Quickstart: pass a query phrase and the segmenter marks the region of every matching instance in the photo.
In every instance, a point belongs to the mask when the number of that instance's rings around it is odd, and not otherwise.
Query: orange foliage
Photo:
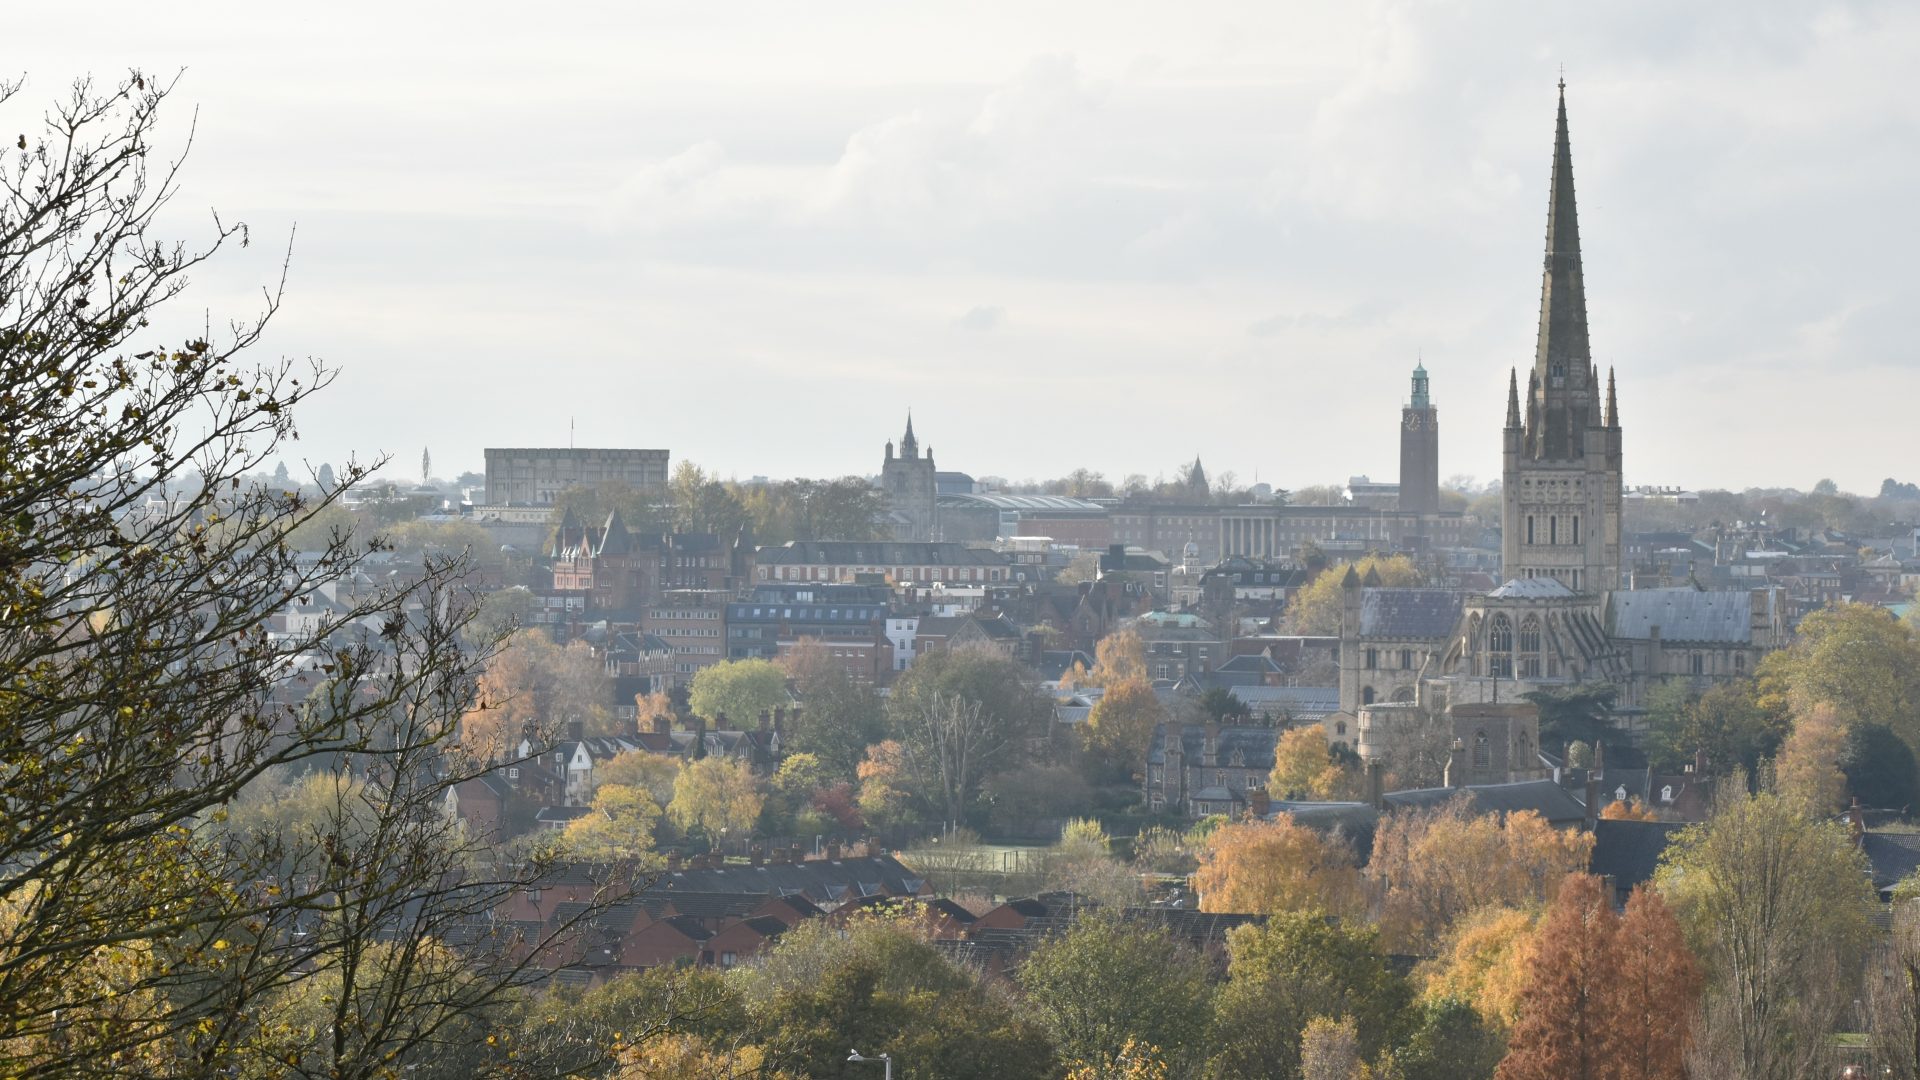
[[[1600,813],[1601,818],[1608,820],[1659,821],[1657,814],[1635,797],[1624,800],[1616,800],[1607,804]]]

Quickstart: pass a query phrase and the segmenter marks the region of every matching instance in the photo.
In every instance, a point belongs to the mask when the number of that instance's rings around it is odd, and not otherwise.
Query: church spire
[[[1518,429],[1522,426],[1521,422],[1517,384],[1517,370],[1510,367],[1510,378],[1506,425],[1507,429]]]
[[[911,413],[910,409],[907,415],[905,432],[900,445],[900,456],[907,459],[913,459],[918,457],[918,451],[917,440],[914,433]]]
[[[1576,380],[1586,381],[1590,359],[1584,290],[1564,80],[1559,83],[1559,97],[1544,260],[1542,296],[1535,369],[1547,388],[1571,387]]]
[[[1605,427],[1616,430],[1619,426],[1617,401],[1615,387],[1615,378],[1614,369],[1610,366],[1608,375],[1605,420]]]

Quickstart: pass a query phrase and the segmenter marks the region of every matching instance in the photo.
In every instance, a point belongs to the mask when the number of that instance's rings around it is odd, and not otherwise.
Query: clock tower
[[[1437,411],[1430,402],[1427,373],[1420,363],[1412,372],[1412,389],[1408,405],[1403,408],[1402,419],[1398,509],[1429,515],[1438,511],[1438,434]]]

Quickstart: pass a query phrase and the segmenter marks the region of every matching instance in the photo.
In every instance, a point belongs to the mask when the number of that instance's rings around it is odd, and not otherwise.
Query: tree
[[[1485,907],[1460,918],[1449,931],[1437,957],[1426,965],[1423,998],[1430,1002],[1453,1000],[1470,1005],[1492,1029],[1505,1031],[1518,1019],[1535,946],[1537,917],[1529,911],[1510,907]]]
[[[908,720],[905,760],[909,771],[935,794],[933,800],[950,824],[960,823],[987,768],[1010,748],[1003,727],[986,714],[981,703],[967,701],[959,697],[936,694],[922,704],[920,711]]]
[[[1066,1060],[1101,1070],[1114,1070],[1134,1039],[1184,1055],[1201,1044],[1209,1016],[1210,986],[1205,958],[1172,937],[1163,927],[1128,921],[1113,914],[1085,913],[1065,932],[1042,941],[1021,965],[1016,976],[1028,1004]]]
[[[1916,1080],[1920,1075],[1920,901],[1914,897],[1912,875],[1894,892],[1891,932],[1886,942],[1876,950],[1866,976],[1866,1005],[1877,1058],[1886,1063],[1890,1075],[1900,1080]]]
[[[1576,873],[1561,888],[1541,926],[1519,1019],[1510,1037],[1508,1053],[1499,1066],[1497,1080],[1610,1080],[1614,1072],[1617,1037],[1612,968],[1618,925],[1599,878]]]
[[[1702,985],[1702,975],[1676,918],[1655,890],[1642,885],[1631,892],[1615,936],[1615,955],[1611,963],[1610,1004],[1614,1075],[1621,1080],[1685,1080],[1692,1025]]]
[[[719,757],[706,757],[692,762],[682,769],[675,782],[673,798],[666,811],[675,824],[686,830],[698,830],[711,840],[717,841],[724,833],[746,835],[759,817],[764,799],[758,781],[746,763]]]
[[[1650,749],[1656,765],[1673,770],[1694,762],[1696,753],[1704,752],[1711,768],[1721,770],[1740,769],[1752,776],[1762,760],[1773,757],[1788,733],[1790,714],[1784,706],[1776,710],[1759,701],[1755,680],[1742,680],[1715,686],[1687,704],[1680,712],[1677,726],[1665,728],[1655,727],[1650,733]]]
[[[677,758],[636,749],[618,754],[596,768],[596,782],[600,784],[613,784],[636,788],[645,792],[657,806],[664,807],[673,798],[674,786],[682,767],[682,762]]]
[[[785,705],[791,700],[786,687],[787,674],[779,665],[767,660],[747,659],[721,662],[702,669],[695,676],[690,686],[689,706],[695,714],[717,723],[723,716],[730,722],[743,728],[753,726],[760,714]]]
[[[869,747],[866,756],[858,767],[859,790],[857,798],[859,810],[865,819],[881,828],[915,820],[914,803],[907,790],[909,782],[905,748],[896,740],[887,740]]]
[[[982,798],[988,804],[991,824],[1001,835],[1038,836],[1054,827],[1060,820],[1089,813],[1094,798],[1087,782],[1076,769],[1065,766],[1032,764],[992,775],[982,782]]]
[[[1521,695],[1540,709],[1539,731],[1541,746],[1558,746],[1575,740],[1587,743],[1606,742],[1621,750],[1631,744],[1616,735],[1611,718],[1611,711],[1618,689],[1606,683],[1583,683],[1563,688],[1535,691]]]
[[[1366,873],[1375,890],[1382,933],[1394,948],[1423,954],[1458,918],[1480,908],[1495,905],[1522,907],[1550,900],[1566,874],[1586,869],[1594,840],[1589,833],[1553,829],[1536,812],[1524,811],[1508,814],[1504,820],[1472,813],[1465,799],[1457,799],[1442,807],[1391,816],[1379,824]]]
[[[1326,1016],[1317,1016],[1310,1020],[1302,1031],[1300,1080],[1357,1080],[1363,1066],[1359,1053],[1357,1029],[1351,1016],[1335,1020]]]
[[[1193,879],[1203,911],[1269,913],[1315,911],[1342,917],[1356,916],[1366,908],[1363,881],[1352,848],[1341,836],[1324,834],[1283,814],[1273,820],[1226,824],[1210,833]]]
[[[1817,703],[1830,703],[1846,724],[1878,724],[1890,728],[1912,747],[1920,751],[1920,644],[1913,632],[1884,609],[1872,605],[1845,603],[1830,605],[1803,618],[1789,648],[1768,655],[1756,669],[1757,695],[1761,707],[1787,714],[1803,713]]]
[[[590,813],[569,823],[562,834],[563,847],[572,858],[587,860],[644,859],[652,852],[655,828],[662,810],[645,788],[603,782],[594,793]]]
[[[1358,1033],[1360,1057],[1369,1059],[1401,1041],[1408,1027],[1411,994],[1408,985],[1388,967],[1373,929],[1353,924],[1334,925],[1318,912],[1293,912],[1273,916],[1263,925],[1246,925],[1230,931],[1228,981],[1218,994],[1209,1045],[1212,1049],[1208,1075],[1223,1080],[1257,1080],[1298,1075],[1303,1028],[1316,1016],[1352,1017]]]
[[[583,734],[605,734],[612,729],[611,680],[590,646],[578,640],[561,649],[539,628],[515,631],[505,645],[492,653],[480,678],[478,699],[462,721],[462,746],[474,760],[514,755],[522,736],[531,735],[542,741],[561,738],[569,722],[581,722]]]
[[[467,641],[473,645],[500,639],[519,628],[532,612],[535,598],[530,590],[524,587],[517,586],[489,593],[483,598],[467,628]]]
[[[1340,632],[1343,571],[1336,567],[1321,572],[1306,586],[1295,593],[1286,610],[1286,622],[1293,634],[1332,635]],[[1354,572],[1364,579],[1372,572],[1385,587],[1409,587],[1419,585],[1424,579],[1410,558],[1400,555],[1385,556],[1369,554],[1351,564]]]
[[[622,1055],[612,1080],[793,1080],[793,1074],[780,1070],[768,1070],[764,1050],[753,1046],[734,1048],[717,1047],[697,1036],[685,1034],[667,1034],[630,1047]]]
[[[1814,703],[1795,718],[1792,731],[1782,748],[1776,767],[1776,783],[1782,795],[1800,801],[1812,816],[1838,811],[1846,802],[1846,778],[1840,767],[1847,745],[1847,737],[1836,711],[1829,703]]]
[[[1096,820],[1076,819],[1068,822],[1062,830],[1060,842],[1048,853],[1046,864],[1047,888],[1051,891],[1071,892],[1107,909],[1120,910],[1138,904],[1143,899],[1140,879],[1123,863],[1113,857],[1111,839]]]
[[[1274,799],[1347,799],[1359,794],[1360,780],[1357,762],[1339,757],[1317,724],[1286,730],[1276,742],[1274,766],[1269,775],[1267,790]]]
[[[1221,724],[1244,722],[1251,714],[1247,706],[1224,687],[1214,687],[1204,691],[1197,700],[1197,707],[1204,717]]]
[[[1135,680],[1145,681],[1147,674],[1144,641],[1136,630],[1129,628],[1116,631],[1100,639],[1096,645],[1096,664],[1087,681],[1088,685],[1111,687],[1118,684]]]
[[[1916,784],[1920,782],[1920,764],[1911,748],[1884,724],[1858,723],[1850,727],[1843,763],[1846,787],[1867,806],[1886,808],[1912,807],[1916,801]]]
[[[871,687],[854,680],[817,640],[803,639],[780,661],[791,675],[800,707],[784,733],[783,744],[791,749],[816,755],[831,777],[851,780],[868,746],[885,738],[885,725],[879,700]]]
[[[1631,797],[1610,802],[1601,811],[1600,818],[1608,820],[1659,821],[1659,816],[1655,811],[1640,801],[1638,797]]]
[[[1104,1067],[1086,1063],[1074,1063],[1067,1074],[1065,1080],[1170,1080],[1170,1072],[1163,1055],[1159,1049],[1137,1039],[1130,1038],[1114,1064]]]
[[[0,1073],[16,1077],[221,1075],[268,1060],[354,1078],[430,1057],[466,1017],[513,987],[548,944],[539,937],[512,954],[484,932],[457,955],[439,943],[477,927],[525,877],[517,866],[467,874],[477,849],[444,815],[448,790],[476,773],[447,752],[474,690],[460,636],[470,612],[461,559],[423,558],[417,580],[374,585],[368,538],[329,528],[313,550],[298,553],[286,539],[334,508],[379,462],[342,467],[337,486],[315,494],[258,479],[295,433],[294,414],[334,371],[249,359],[281,301],[271,287],[257,316],[231,319],[175,304],[191,273],[247,232],[217,219],[203,240],[178,241],[162,232],[163,209],[180,190],[183,162],[151,156],[170,83],[135,71],[112,87],[81,79],[47,110],[20,116],[18,150],[0,170],[0,626],[0,1024]],[[263,774],[321,766],[345,776],[311,830],[232,832],[219,818]],[[336,977],[321,1038],[302,1044],[264,1018]],[[332,585],[337,603],[283,628],[269,621]],[[0,107],[13,109],[19,83],[0,85]]]
[[[1461,1001],[1444,998],[1428,998],[1417,1008],[1417,1023],[1411,1036],[1377,1067],[1373,1075],[1379,1078],[1398,1077],[1408,1080],[1490,1080],[1506,1050],[1500,1028],[1490,1024],[1474,1009]]]
[[[1088,715],[1084,730],[1086,748],[1113,773],[1123,776],[1143,771],[1154,729],[1167,720],[1166,711],[1152,688],[1143,678],[1130,677],[1109,684]]]
[[[1747,794],[1744,783],[1724,784],[1710,820],[1681,832],[1666,849],[1656,881],[1710,975],[1702,1022],[1695,1039],[1696,1055],[1707,1071],[1770,1080],[1806,1075],[1850,994],[1841,984],[1839,972],[1850,969],[1865,937],[1873,899],[1865,861],[1841,824],[1808,819],[1799,803],[1769,792]]]

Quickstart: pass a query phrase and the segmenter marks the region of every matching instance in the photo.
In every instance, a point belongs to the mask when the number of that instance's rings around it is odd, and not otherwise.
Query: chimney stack
[[[842,850],[841,845],[838,840],[828,841],[826,848],[826,856],[829,861],[839,861],[842,856]]]
[[[653,732],[660,735],[670,735],[672,728],[672,719],[670,715],[660,714],[652,717],[651,722]]]
[[[676,851],[671,851],[667,853],[667,869],[671,872],[677,872],[681,870],[683,865],[682,853]]]
[[[1263,787],[1258,787],[1248,792],[1249,813],[1253,817],[1263,819],[1267,816],[1271,809],[1271,801],[1268,791]]]
[[[1465,787],[1466,781],[1465,740],[1455,738],[1450,748],[1448,760],[1443,777],[1443,786],[1449,788]]]
[[[765,859],[764,849],[760,845],[755,845],[750,848],[749,855],[749,865],[756,868],[763,866]]]
[[[1696,780],[1702,779],[1706,776],[1708,761],[1706,751],[1702,747],[1696,749],[1693,768]]]
[[[1596,828],[1599,812],[1600,793],[1599,788],[1599,776],[1594,770],[1588,770],[1585,787],[1585,803],[1583,815],[1583,825],[1590,833]]]
[[[578,742],[584,738],[584,721],[577,719],[567,721],[566,728],[567,738],[571,741]]]
[[[1376,759],[1366,762],[1367,788],[1370,802],[1377,812],[1385,811],[1384,768],[1382,762]]]
[[[759,714],[758,721],[758,730],[764,732],[769,730],[771,726],[771,715],[770,710],[762,709]]]

